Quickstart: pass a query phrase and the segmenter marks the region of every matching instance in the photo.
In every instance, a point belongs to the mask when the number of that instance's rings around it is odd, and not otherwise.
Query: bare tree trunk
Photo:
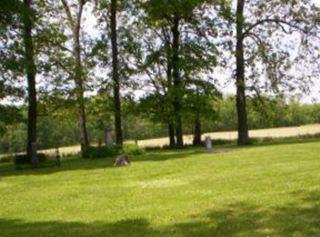
[[[117,33],[117,21],[116,17],[117,13],[117,0],[111,0],[111,12],[110,16],[111,30],[112,55],[112,64],[113,70],[112,74],[113,82],[114,104],[115,121],[115,125],[116,143],[121,146],[123,145],[122,122],[121,119],[121,109],[120,88],[119,68],[118,55]]]
[[[24,0],[23,23],[23,38],[25,50],[25,68],[27,76],[28,92],[28,124],[27,147],[27,156],[31,159],[30,161],[34,164],[40,162],[36,159],[36,150],[35,150],[37,139],[37,102],[36,79],[36,68],[34,60],[34,47],[32,37],[32,32],[33,22],[31,12],[32,12],[31,7],[31,0]]]
[[[236,21],[237,25],[237,34],[236,57],[236,66],[237,64],[236,73],[236,89],[237,87],[236,103],[238,118],[238,145],[244,145],[249,143],[249,139],[247,119],[246,100],[245,87],[246,89],[245,80],[245,65],[244,58],[243,33],[244,17],[243,13],[244,9],[244,0],[238,0],[237,7]]]
[[[175,136],[175,132],[173,123],[170,121],[168,124],[168,128],[169,142],[169,146],[170,148],[174,148],[176,145]]]
[[[84,151],[85,148],[89,146],[88,133],[87,134],[86,119],[85,107],[84,96],[84,78],[82,61],[81,54],[80,32],[81,24],[83,9],[85,2],[85,0],[79,0],[79,6],[78,11],[75,18],[72,15],[69,6],[66,0],[61,0],[63,6],[65,10],[67,18],[73,34],[73,54],[75,61],[75,78],[74,78],[76,86],[76,92],[78,112],[78,120],[80,132],[81,151]]]
[[[174,20],[172,30],[173,39],[172,50],[172,59],[173,75],[174,95],[174,99],[173,103],[175,120],[175,128],[176,132],[177,146],[178,148],[182,148],[184,144],[183,141],[182,121],[181,114],[181,105],[182,91],[181,84],[179,59],[180,37],[180,33],[179,29],[180,19],[179,15],[176,13],[174,17]]]
[[[76,72],[75,76],[76,88],[76,92],[78,104],[78,119],[80,131],[81,152],[82,151],[84,151],[89,145],[87,130],[86,125],[86,120],[85,105],[84,98],[83,77],[83,73],[81,56],[80,35],[79,37],[80,26],[76,26],[78,27],[75,33],[75,39],[74,56],[76,60]]]
[[[202,131],[201,133],[201,123],[199,114],[197,113],[195,120],[194,127],[194,132],[193,145],[201,145],[202,141],[201,140]]]
[[[167,42],[167,48],[168,46],[167,53],[167,84],[168,90],[167,94],[169,103],[169,110],[171,113],[171,106],[172,88],[172,61],[170,52],[169,48],[170,46],[170,42]],[[175,130],[174,126],[174,122],[171,116],[169,116],[168,123],[168,129],[169,143],[169,147],[172,148],[176,147]]]

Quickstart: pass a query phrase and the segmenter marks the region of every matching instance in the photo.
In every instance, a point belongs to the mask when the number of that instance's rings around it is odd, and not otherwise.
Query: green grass
[[[200,237],[243,236],[320,237],[320,142],[310,142],[308,143],[239,148],[231,148],[220,153],[204,153],[199,150],[166,151],[149,153],[143,156],[134,158],[132,166],[124,168],[115,168],[111,166],[112,160],[88,160],[74,159],[64,160],[62,168],[49,168],[33,170],[15,171],[10,164],[0,164],[0,236],[75,236],[140,237],[147,236]]]

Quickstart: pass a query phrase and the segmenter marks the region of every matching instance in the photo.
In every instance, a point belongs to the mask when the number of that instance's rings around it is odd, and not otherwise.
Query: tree
[[[245,91],[245,71],[244,67],[245,67],[244,57],[243,36],[244,18],[243,14],[245,1],[243,0],[238,0],[236,18],[237,30],[236,59],[236,86],[237,90],[236,97],[236,104],[238,116],[238,144],[241,145],[249,143],[249,137],[247,121],[246,101],[245,96],[246,98]]]
[[[24,96],[24,89],[20,86],[16,85],[14,78],[20,77],[24,76],[24,66],[23,62],[24,52],[24,48],[20,46],[23,44],[21,32],[22,28],[21,20],[22,16],[22,12],[24,11],[23,3],[17,0],[10,1],[1,1],[0,4],[0,61],[1,61],[0,68],[0,100],[7,99],[10,97],[14,97],[18,98]]]
[[[117,30],[117,0],[111,0],[110,13],[110,26],[112,49],[112,69],[113,87],[114,105],[115,121],[115,125],[116,143],[121,146],[122,146],[123,142],[122,125],[121,118],[121,110],[120,87],[120,83],[118,61],[118,53]]]
[[[189,124],[193,124],[193,145],[202,145],[202,122],[205,120],[209,122],[212,122],[217,119],[217,110],[216,103],[217,99],[221,98],[221,94],[217,89],[212,81],[204,81],[199,78],[194,78],[188,82],[188,87],[184,101],[184,117],[188,118],[187,120]]]
[[[276,49],[270,41],[281,43],[280,38],[287,34],[299,33],[305,36],[309,35],[313,27],[315,6],[311,1],[301,1],[298,3],[295,1],[283,1],[279,0],[271,2],[265,2],[238,0],[237,3],[235,25],[236,23],[236,44],[235,48],[236,68],[236,86],[237,90],[236,99],[236,103],[238,118],[238,144],[243,145],[249,143],[246,101],[246,90],[249,88],[257,93],[260,89],[258,80],[259,76],[258,70],[262,67],[258,67],[258,60],[266,66],[265,71],[270,81],[270,87],[277,92],[280,86],[289,86],[292,91],[294,86],[290,83],[294,77],[285,72],[289,71],[292,66],[291,61],[293,61],[289,51],[290,47],[286,46]],[[251,66],[251,75],[246,75],[246,67]],[[249,9],[252,15],[245,15],[245,9]],[[253,80],[252,86],[248,86],[248,78]],[[306,81],[301,78],[299,85]],[[252,44],[256,44],[253,48]]]
[[[12,5],[8,5],[4,4],[5,9],[9,9],[1,20],[0,41],[1,46],[0,53],[1,64],[0,97],[5,99],[13,104],[16,102],[25,102],[22,100],[26,99],[28,105],[26,122],[27,126],[27,147],[27,155],[35,165],[38,161],[36,155],[37,132],[38,108],[38,98],[41,94],[39,82],[40,78],[43,74],[43,62],[45,61],[43,51],[51,46],[47,41],[45,35],[55,28],[48,24],[47,18],[44,17],[46,2],[34,0],[27,0],[23,1],[12,1]],[[27,83],[23,83],[26,78]],[[20,109],[25,107],[19,106]]]
[[[193,21],[194,11],[206,1],[193,0],[183,1],[171,1],[149,0],[144,5],[151,25],[165,29],[168,28],[169,37],[163,42],[166,42],[166,46],[169,47],[167,63],[167,73],[168,81],[169,83],[172,77],[172,86],[169,87],[169,93],[172,97],[173,115],[173,123],[169,125],[169,134],[172,134],[172,125],[174,126],[176,138],[176,144],[179,148],[183,147],[182,113],[182,99],[184,95],[184,78],[183,64],[181,60],[183,56],[182,51],[181,42],[188,34],[188,30],[199,23],[198,21]],[[172,137],[169,141],[173,142]]]
[[[136,41],[140,40],[135,37],[136,31],[136,19],[135,15],[136,11],[136,6],[134,1],[103,0],[98,2],[95,12],[99,23],[98,27],[101,31],[101,37],[95,41],[94,54],[98,59],[100,70],[104,70],[106,73],[101,83],[104,91],[110,84],[113,92],[113,108],[116,143],[121,146],[123,144],[122,105],[122,99],[127,93],[123,91],[133,86],[133,81],[130,77],[135,73],[135,68],[137,57],[133,57],[134,54],[136,56],[140,54],[133,51],[139,51]],[[118,19],[121,19],[120,24],[118,24]],[[109,81],[109,76],[113,80]]]
[[[27,77],[28,87],[28,126],[27,153],[28,157],[32,158],[32,163],[36,164],[40,161],[36,158],[36,154],[37,132],[37,102],[36,79],[36,67],[34,59],[34,48],[32,36],[32,32],[34,20],[33,18],[31,5],[32,1],[30,0],[23,0],[24,8],[22,13],[23,29],[24,52],[25,62],[25,69]]]
[[[76,86],[75,92],[77,98],[78,116],[78,120],[80,131],[80,136],[81,150],[83,151],[89,144],[86,122],[86,118],[84,96],[84,81],[85,81],[83,68],[82,57],[82,50],[80,37],[81,31],[81,24],[83,12],[83,8],[87,1],[85,0],[79,0],[78,3],[75,15],[73,16],[69,5],[66,0],[61,0],[67,19],[73,38],[73,46],[74,68],[74,79]]]

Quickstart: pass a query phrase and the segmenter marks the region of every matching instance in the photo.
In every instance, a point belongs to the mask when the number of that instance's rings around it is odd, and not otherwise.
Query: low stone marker
[[[212,151],[213,147],[212,146],[212,140],[210,136],[207,136],[205,139],[206,150],[208,151]]]
[[[128,156],[126,155],[121,155],[117,157],[114,162],[114,166],[119,167],[126,166],[130,165],[130,161]]]

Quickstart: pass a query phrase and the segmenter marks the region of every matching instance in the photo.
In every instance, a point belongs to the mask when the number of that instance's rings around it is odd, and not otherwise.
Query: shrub
[[[13,157],[11,156],[3,156],[5,157],[0,157],[0,163],[8,163],[12,161],[13,161]]]
[[[96,147],[90,146],[85,149],[82,154],[82,157],[85,158],[89,159],[102,158],[113,157],[125,153],[123,154],[132,155],[140,155],[145,154],[145,149],[142,148],[137,145],[133,144],[125,144],[122,148],[116,145],[110,146],[106,146]]]
[[[14,158],[14,163],[15,165],[19,165],[30,164],[31,162],[31,158],[29,157],[25,154],[21,155],[16,155]],[[37,156],[39,160],[40,164],[41,163],[45,162],[47,158],[46,154],[40,153],[38,153]]]
[[[85,149],[82,154],[82,157],[85,158],[90,159],[101,158],[112,157],[121,154],[121,148],[118,146],[115,145],[111,146],[106,146],[96,147],[90,146]]]
[[[123,152],[128,155],[141,155],[145,154],[145,149],[138,146],[139,145],[133,144],[125,144],[123,147]]]

